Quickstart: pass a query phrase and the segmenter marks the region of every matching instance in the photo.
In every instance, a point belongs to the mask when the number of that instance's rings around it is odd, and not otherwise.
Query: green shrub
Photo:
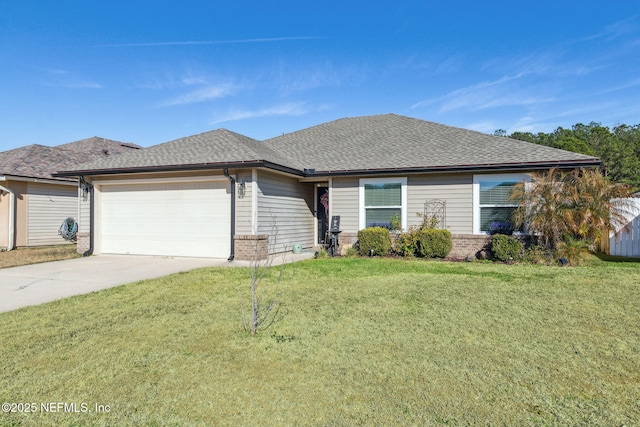
[[[391,249],[391,242],[389,230],[381,227],[371,227],[358,231],[358,241],[359,253],[364,256],[375,255],[385,255],[389,253]]]
[[[325,259],[330,257],[328,252],[326,249],[322,248],[320,250],[316,252],[315,257],[315,258],[320,259]]]
[[[448,230],[438,229],[424,229],[418,231],[416,234],[416,247],[415,254],[418,256],[430,258],[443,258],[448,255],[452,248],[452,239],[451,234]]]
[[[511,236],[500,234],[496,234],[492,236],[491,249],[496,259],[503,261],[511,261],[521,259],[523,251],[523,244],[517,239]]]
[[[417,236],[420,230],[416,228],[411,228],[406,232],[399,234],[395,242],[395,247],[394,249],[397,254],[402,256],[411,257],[415,256],[417,249]]]
[[[358,255],[358,251],[355,247],[351,246],[346,249],[344,253],[344,257],[350,258],[357,257]]]
[[[398,213],[396,213],[391,217],[390,222],[390,224],[389,229],[393,231],[398,231],[402,229],[402,226],[401,219]]]
[[[546,265],[550,264],[552,257],[550,253],[542,247],[536,245],[532,245],[525,249],[523,259],[525,262],[533,264]]]
[[[568,262],[569,265],[574,266],[581,265],[589,249],[589,245],[587,241],[574,237],[569,236],[564,238],[560,243],[556,252],[556,258],[565,258]]]

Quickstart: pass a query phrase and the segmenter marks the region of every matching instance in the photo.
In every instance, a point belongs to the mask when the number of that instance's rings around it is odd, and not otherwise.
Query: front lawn
[[[20,248],[9,251],[0,251],[0,268],[5,268],[31,264],[55,261],[80,257],[81,255],[77,253],[75,244],[67,244],[65,245],[23,248]]]
[[[640,264],[601,262],[586,267],[568,268],[480,263],[452,263],[396,259],[340,259],[309,260],[286,267],[283,283],[284,319],[252,339],[242,331],[238,302],[239,291],[248,294],[248,269],[202,269],[0,314],[0,394],[2,402],[35,403],[35,413],[0,413],[0,425],[230,425],[325,425],[329,426],[374,425],[555,425],[632,426],[640,419]]]

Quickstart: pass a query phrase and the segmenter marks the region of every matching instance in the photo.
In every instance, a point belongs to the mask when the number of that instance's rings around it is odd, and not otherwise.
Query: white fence
[[[634,204],[635,202],[636,210],[628,219],[630,224],[625,228],[623,228],[615,232],[611,232],[608,243],[608,248],[604,248],[606,253],[610,255],[636,258],[640,258],[640,199],[631,199]]]

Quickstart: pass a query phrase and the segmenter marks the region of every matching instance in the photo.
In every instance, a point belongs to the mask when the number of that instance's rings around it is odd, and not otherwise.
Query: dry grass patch
[[[80,257],[76,252],[76,244],[69,244],[67,245],[27,248],[20,248],[9,251],[4,251],[0,252],[0,268],[5,268],[31,264],[55,261]]]
[[[237,290],[248,291],[248,269],[202,269],[0,314],[0,389],[4,402],[81,402],[110,405],[110,413],[72,413],[0,414],[1,425],[445,425],[507,425],[530,426],[577,425],[633,425],[640,417],[640,269],[637,265],[602,262],[594,266],[582,268],[430,262],[419,260],[357,259],[326,259],[288,265],[283,300],[287,316],[270,329],[251,339],[242,329]]]

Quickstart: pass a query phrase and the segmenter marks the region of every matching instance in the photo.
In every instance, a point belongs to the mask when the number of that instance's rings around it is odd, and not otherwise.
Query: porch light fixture
[[[246,184],[244,179],[241,179],[238,183],[238,196],[239,198],[243,198],[245,195]]]
[[[82,196],[82,200],[85,201],[89,200],[88,199],[89,188],[87,187],[89,186],[84,183],[81,183]]]

